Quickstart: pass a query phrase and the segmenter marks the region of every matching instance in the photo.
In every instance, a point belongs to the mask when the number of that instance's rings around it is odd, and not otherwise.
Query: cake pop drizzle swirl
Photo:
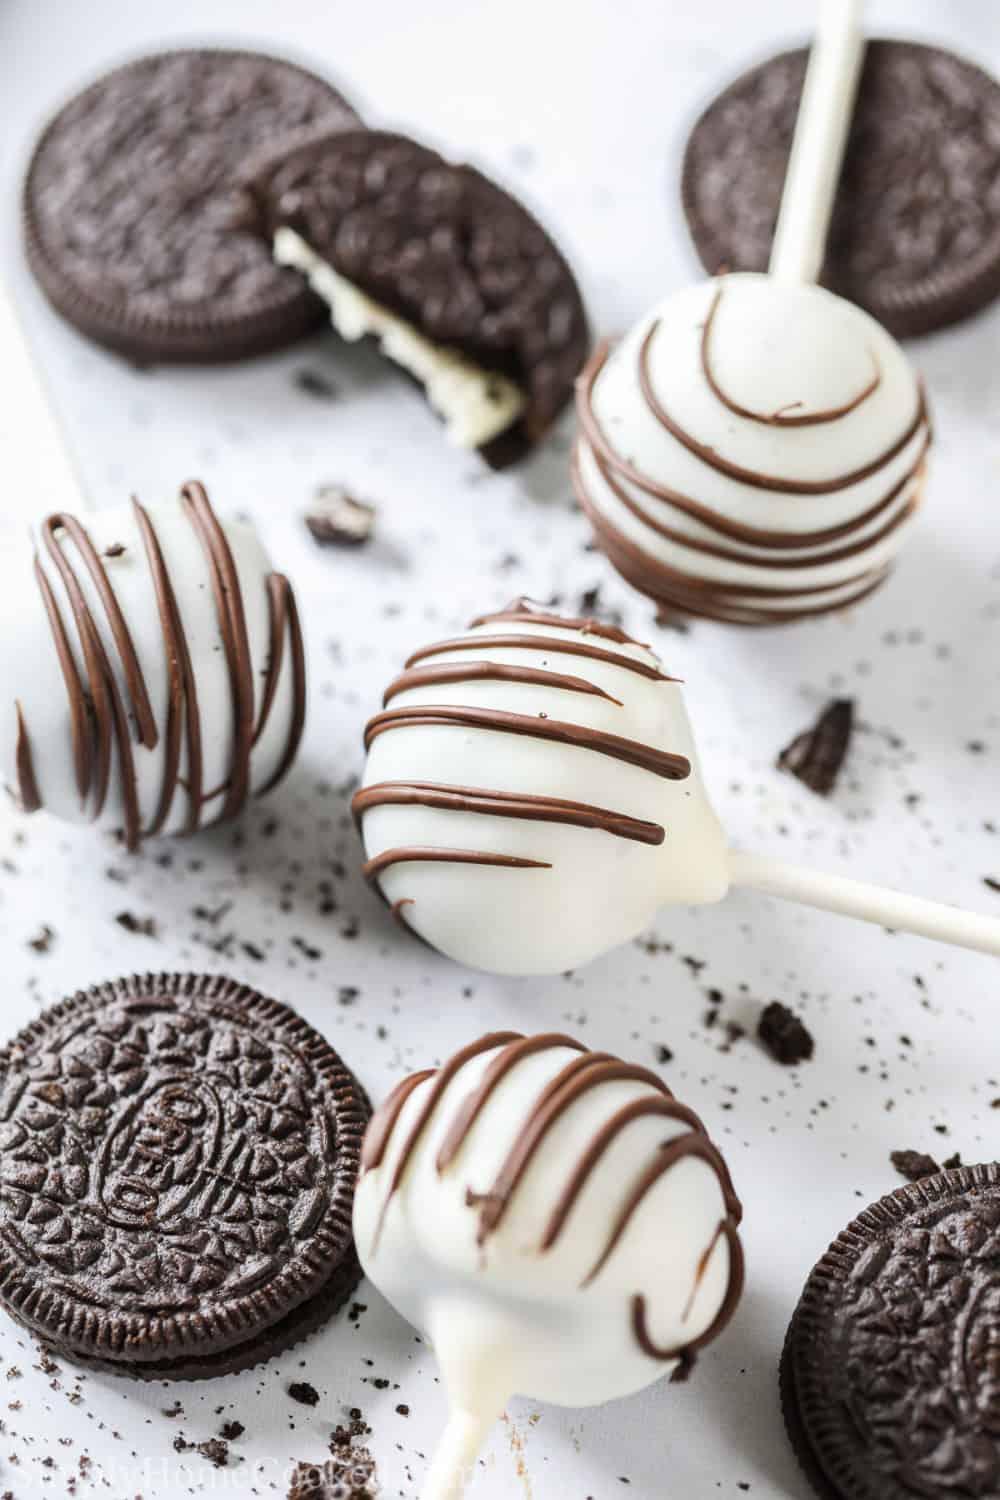
[[[564,618],[534,607],[522,597],[503,610],[476,618],[469,629],[511,623],[541,627],[539,634],[474,634],[446,639],[416,651],[383,695],[384,706],[411,689],[476,681],[509,682],[597,697],[621,709],[624,702],[586,677],[488,660],[451,661],[437,659],[448,653],[510,649],[571,655],[663,683],[678,681],[661,670],[658,661],[645,661],[578,638],[587,636],[648,651],[618,627],[588,618]],[[667,833],[663,825],[593,804],[534,793],[509,792],[442,782],[393,780],[370,784],[356,793],[351,807],[360,832],[366,812],[384,806],[423,806],[431,809],[583,827],[652,846],[662,845]],[[384,710],[369,721],[364,737],[367,749],[378,736],[395,728],[443,725],[519,734],[596,751],[673,780],[685,779],[692,770],[687,758],[599,730],[554,719],[469,706],[423,704]],[[548,861],[427,845],[390,847],[364,865],[365,878],[377,885],[379,875],[395,864],[424,862],[473,864],[502,868],[550,869]],[[407,928],[403,908],[414,904],[410,897],[392,902],[393,915]],[[577,639],[540,633],[547,626],[574,633]]]
[[[133,500],[133,508],[153,586],[162,631],[168,694],[161,792],[149,827],[141,828],[132,734],[113,665],[61,535],[65,535],[82,559],[106,614],[140,746],[150,751],[158,747],[160,736],[136,649],[103,562],[81,523],[62,513],[47,517],[41,528],[42,544],[63,586],[79,640],[86,681],[81,677],[55,591],[36,554],[34,568],[67,693],[77,788],[93,819],[99,818],[107,798],[114,750],[120,762],[125,844],[130,850],[165,826],[178,786],[187,789],[190,809],[184,832],[200,828],[202,807],[218,795],[226,795],[220,818],[234,816],[249,796],[251,754],[268,721],[284,666],[286,635],[291,657],[292,705],[289,733],[277,770],[262,792],[276,785],[293,761],[303,729],[305,706],[304,648],[294,598],[287,580],[275,573],[267,579],[271,641],[259,719],[254,726],[251,655],[239,576],[224,534],[200,483],[186,484],[180,499],[207,558],[233,697],[235,731],[230,771],[222,786],[206,793],[202,788],[202,730],[196,686],[184,625],[154,527],[146,510]],[[27,812],[41,807],[28,730],[18,704],[17,773],[20,801]],[[188,775],[180,776],[182,722],[187,723]]]
[[[600,344],[577,382],[578,436],[572,460],[574,490],[609,557],[628,580],[656,600],[707,618],[755,624],[800,619],[858,602],[881,583],[889,573],[894,536],[901,536],[919,505],[931,431],[924,390],[917,380],[912,400],[898,410],[896,431],[883,436],[884,447],[866,462],[821,479],[794,478],[743,466],[684,427],[654,386],[650,359],[657,337],[665,337],[664,320],[655,317],[643,333],[634,356],[633,382],[637,404],[698,463],[744,490],[732,504],[709,505],[656,478],[612,442],[595,407],[595,386],[611,355],[607,342]],[[725,282],[712,291],[692,358],[702,387],[728,416],[719,431],[734,433],[733,419],[782,429],[837,429],[888,385],[875,336],[867,348],[873,371],[845,400],[809,411],[796,401],[765,412],[743,404],[726,390],[713,362],[730,285]],[[825,501],[865,483],[895,462],[894,483],[857,513],[828,526],[808,530],[755,527],[743,518],[753,511],[753,492]],[[798,584],[796,575],[805,570],[828,570],[828,581]],[[696,571],[686,571],[669,559],[669,547],[689,555]],[[646,547],[628,526],[624,511],[651,537]],[[671,526],[669,512],[692,520],[694,527]],[[602,484],[598,489],[582,462],[585,456]],[[748,583],[724,574],[731,567],[743,570]],[[886,401],[896,399],[891,379]],[[898,460],[902,456],[907,468],[900,476]]]
[[[687,1128],[662,1144],[629,1192],[613,1223],[601,1252],[580,1285],[582,1290],[593,1283],[611,1258],[645,1199],[659,1180],[682,1160],[697,1157],[713,1170],[722,1193],[725,1213],[699,1260],[682,1321],[690,1317],[700,1284],[720,1238],[729,1246],[729,1276],[723,1301],[708,1330],[677,1347],[660,1348],[648,1333],[645,1298],[637,1293],[631,1300],[632,1329],[642,1350],[657,1361],[680,1360],[686,1370],[696,1350],[713,1338],[735,1310],[743,1283],[743,1258],[737,1228],[743,1214],[727,1168],[695,1112],[675,1100],[662,1079],[649,1070],[588,1049],[571,1038],[556,1033],[525,1037],[517,1033],[494,1033],[462,1049],[438,1070],[417,1074],[397,1086],[374,1117],[362,1153],[363,1174],[385,1163],[393,1136],[410,1095],[429,1079],[434,1082],[399,1148],[387,1186],[382,1194],[372,1252],[376,1252],[389,1208],[451,1084],[467,1063],[486,1052],[496,1051],[477,1084],[460,1103],[437,1149],[433,1170],[440,1176],[454,1167],[472,1131],[500,1086],[525,1059],[547,1050],[566,1047],[579,1053],[540,1089],[490,1187],[485,1191],[466,1190],[466,1204],[480,1215],[475,1241],[482,1249],[500,1225],[532,1161],[558,1120],[584,1095],[611,1082],[637,1082],[656,1090],[654,1096],[636,1099],[615,1111],[579,1155],[545,1225],[536,1253],[544,1254],[557,1243],[584,1188],[612,1143],[634,1121],[656,1115]]]
[[[873,366],[873,376],[855,395],[840,405],[810,412],[801,410],[802,402],[795,402],[769,413],[760,412],[737,402],[724,391],[713,370],[711,358],[711,342],[715,322],[723,296],[723,288],[720,284],[716,290],[703,326],[699,351],[702,373],[714,396],[732,413],[745,419],[767,425],[794,427],[820,425],[842,419],[857,409],[872,396],[881,384],[882,376],[880,364],[874,352],[868,349]]]

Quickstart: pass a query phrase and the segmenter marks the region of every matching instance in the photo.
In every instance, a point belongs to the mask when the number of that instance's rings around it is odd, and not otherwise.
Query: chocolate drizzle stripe
[[[366,749],[381,734],[397,728],[427,726],[459,726],[537,738],[596,752],[633,765],[668,780],[683,780],[691,774],[691,763],[686,757],[581,725],[495,710],[439,706],[427,706],[384,711],[370,719],[365,732]]]
[[[42,805],[34,769],[30,740],[27,733],[20,701],[15,702],[16,723],[16,738],[15,759],[19,802],[22,810],[28,814],[37,811]]]
[[[800,427],[824,424],[842,419],[850,414],[871,397],[881,384],[881,369],[874,352],[869,350],[874,372],[869,382],[852,398],[841,406],[809,412],[798,410],[803,404],[798,402],[770,413],[759,412],[737,403],[724,392],[712,369],[710,347],[715,320],[723,297],[723,286],[719,285],[712,300],[702,331],[700,343],[700,362],[706,381],[717,400],[736,416],[758,423],[788,427]]]
[[[415,652],[405,663],[407,671],[426,658],[448,652],[500,649],[507,650],[533,650],[542,654],[559,653],[582,657],[624,669],[654,681],[675,681],[654,666],[633,658],[582,642],[555,637],[511,634],[482,636],[458,637],[439,642]]]
[[[932,439],[928,424],[921,450],[904,479],[859,517],[836,526],[810,532],[789,533],[755,528],[727,517],[694,499],[652,479],[615,451],[598,423],[592,401],[594,385],[609,356],[610,344],[604,340],[597,348],[577,384],[577,416],[603,476],[612,471],[652,497],[683,512],[712,530],[731,539],[766,548],[796,549],[837,540],[870,521],[895,500],[902,485],[917,474]],[[656,530],[655,523],[633,503],[634,513]],[[577,496],[583,503],[585,492],[578,483]]]
[[[643,1173],[629,1194],[617,1218],[605,1247],[581,1284],[585,1288],[598,1277],[629,1227],[636,1213],[650,1191],[661,1178],[682,1160],[689,1157],[701,1159],[714,1170],[723,1193],[728,1213],[737,1224],[741,1215],[741,1208],[733,1190],[729,1174],[722,1157],[703,1132],[690,1131],[666,1143]]]
[[[398,1083],[391,1091],[380,1108],[372,1118],[364,1138],[360,1162],[363,1172],[377,1167],[383,1160],[392,1133],[408,1097],[425,1080],[434,1076],[435,1069],[427,1069],[409,1076]]]
[[[416,805],[445,810],[549,822],[605,831],[616,836],[654,846],[662,845],[666,830],[660,825],[583,803],[528,794],[509,793],[430,782],[393,782],[375,783],[358,791],[352,801],[352,813],[359,824],[365,813],[374,807],[390,805]]]
[[[304,730],[307,705],[307,683],[304,642],[295,595],[287,578],[280,574],[270,574],[268,584],[272,631],[272,647],[269,659],[264,704],[254,740],[255,745],[264,731],[275,695],[283,663],[282,643],[287,632],[289,636],[292,677],[292,711],[288,737],[283,754],[275,771],[255,795],[264,797],[283,780],[296,758]]]
[[[695,1276],[687,1302],[682,1313],[681,1322],[686,1323],[690,1317],[714,1250],[720,1239],[724,1236],[726,1220],[721,1219],[711,1240],[699,1258]]]
[[[731,1319],[740,1299],[745,1279],[745,1265],[743,1249],[735,1224],[730,1217],[722,1221],[721,1236],[726,1240],[729,1252],[729,1276],[725,1295],[715,1317],[705,1331],[692,1340],[674,1348],[662,1348],[655,1343],[649,1333],[646,1312],[646,1298],[639,1293],[632,1298],[632,1326],[637,1343],[650,1358],[661,1361],[682,1360],[689,1370],[697,1351],[709,1344]]]
[[[36,554],[33,565],[34,573],[48,618],[58,659],[66,688],[71,724],[71,733],[76,781],[81,804],[85,804],[90,792],[94,772],[91,733],[83,687],[66,631],[51,584]]]
[[[768,570],[794,570],[827,565],[861,554],[881,542],[914,514],[919,502],[919,483],[915,484],[914,492],[880,529],[832,551],[811,551],[808,556],[790,558],[746,552],[716,544],[673,528],[653,516],[638,503],[597,452],[592,449],[594,460],[604,481],[621,504],[644,525],[665,539],[690,550],[726,561]],[[779,551],[816,547],[851,535],[863,529],[897,501],[909,485],[922,478],[930,439],[926,437],[914,464],[886,494],[859,516],[825,531],[795,534],[770,532],[759,534],[767,537],[766,547]],[[571,469],[577,494],[584,488],[577,443],[571,456]],[[709,580],[719,588],[727,587],[725,580]],[[710,582],[694,577],[693,582]]]
[[[639,1118],[661,1117],[685,1124],[692,1130],[701,1131],[703,1127],[697,1115],[690,1109],[672,1098],[648,1097],[634,1100],[624,1106],[608,1120],[591,1142],[577,1163],[550,1217],[539,1247],[546,1252],[556,1243],[577,1200],[603,1156],[626,1127]]]
[[[486,1069],[477,1087],[467,1096],[447,1132],[439,1150],[436,1162],[436,1170],[440,1176],[456,1158],[483,1109],[505,1077],[523,1060],[540,1052],[560,1047],[583,1053],[588,1051],[582,1044],[562,1034],[548,1033],[529,1037],[521,1037],[502,1049]]]
[[[623,703],[592,683],[580,677],[556,673],[542,669],[507,665],[485,661],[469,661],[417,667],[403,673],[390,684],[383,697],[383,708],[399,694],[415,688],[473,681],[498,681],[541,686],[599,697],[619,707]]]
[[[835,493],[861,482],[885,467],[908,445],[926,420],[926,407],[923,387],[919,388],[915,414],[907,428],[883,451],[867,463],[853,470],[818,480],[796,480],[747,468],[727,459],[688,432],[665,410],[653,387],[648,365],[650,347],[661,325],[658,318],[652,323],[641,344],[639,359],[639,378],[641,391],[648,408],[664,428],[693,455],[714,470],[753,487],[771,492],[807,496]]]
[[[589,1054],[554,1079],[536,1103],[512,1149],[500,1167],[492,1186],[475,1200],[481,1207],[476,1241],[481,1247],[502,1221],[515,1192],[542,1143],[557,1122],[571,1106],[592,1089],[614,1081],[633,1081],[650,1085],[669,1098],[669,1092],[658,1076],[647,1069],[596,1054]]]
[[[76,627],[86,681],[81,676],[51,580],[36,556],[34,569],[67,692],[77,789],[92,818],[98,818],[106,805],[114,750],[118,756],[125,843],[131,849],[166,826],[179,785],[187,789],[189,809],[183,832],[199,829],[204,804],[225,792],[222,817],[234,815],[245,803],[250,786],[250,755],[272,711],[285,658],[285,635],[290,644],[292,686],[289,737],[278,767],[261,794],[277,783],[291,764],[301,739],[306,701],[304,650],[294,596],[282,574],[267,578],[271,633],[260,720],[254,733],[252,666],[239,575],[227,542],[202,486],[193,482],[182,491],[182,503],[208,563],[218,623],[233,694],[235,729],[229,776],[219,789],[203,791],[203,737],[196,679],[180,609],[153,523],[144,508],[133,501],[133,512],[142,541],[160,621],[167,685],[162,777],[156,808],[148,828],[142,830],[134,755],[128,721],[114,667],[61,537],[62,533],[81,556],[104,608],[142,746],[149,751],[160,745],[160,736],[135,647],[100,557],[83,527],[70,516],[53,515],[41,525],[42,542],[63,586]],[[186,777],[181,776],[182,744],[187,741]]]
[[[525,623],[551,626],[578,631],[583,634],[594,635],[619,644],[634,645],[649,651],[648,644],[636,641],[618,627],[589,617],[566,617],[533,607],[528,599],[521,598],[502,611],[481,616],[471,621],[470,628],[496,623]]]
[[[763,602],[756,605],[739,585],[708,590],[699,580],[699,587],[686,588],[674,581],[674,573],[610,525],[585,494],[580,493],[580,502],[598,535],[603,549],[618,571],[639,590],[667,608],[680,608],[693,616],[730,623],[761,625],[790,623],[828,613],[832,609],[845,609],[859,602],[880,586],[890,571],[888,565],[870,571],[859,578],[857,590],[846,597],[815,604],[797,604],[789,608],[779,608]],[[774,590],[770,597],[775,599],[802,598],[805,592]]]
[[[102,604],[118,653],[135,721],[138,740],[147,749],[155,748],[158,742],[158,733],[146,685],[132,638],[101,559],[84,527],[71,515],[62,513],[48,517],[42,524],[42,532],[47,551],[58,569],[68,593],[90,617],[79,583],[64,557],[57,535],[62,531],[70,538],[82,558]],[[109,659],[101,647],[104,660]]]
[[[519,869],[552,869],[549,862],[484,851],[413,845],[389,849],[367,861],[363,867],[363,874],[367,880],[375,881],[389,868],[400,863],[437,863],[460,864]]]
[[[522,1039],[520,1033],[500,1032],[489,1034],[461,1049],[433,1075],[435,1080],[426,1100],[401,1148],[384,1198],[372,1242],[372,1254],[376,1252],[387,1211],[393,1197],[400,1187],[414,1152],[429,1125],[451,1081],[466,1063],[483,1053]],[[367,1169],[381,1164],[396,1119],[379,1123],[389,1111],[386,1105],[374,1118],[370,1130],[375,1132],[374,1148],[369,1152],[366,1147],[362,1154],[362,1165]],[[393,1102],[397,1117],[406,1101],[405,1097],[400,1101]],[[418,1081],[423,1081],[426,1075],[417,1075]]]
[[[199,482],[188,482],[181,489],[182,503],[204,547],[208,562],[222,640],[229,671],[234,720],[231,766],[219,821],[231,818],[242,808],[248,796],[250,763],[254,730],[254,689],[250,649],[238,573],[223,531],[209,503],[204,487]]]
[[[179,782],[182,727],[187,726],[189,810],[185,832],[193,832],[198,826],[201,801],[202,769],[200,722],[196,689],[188,645],[173,589],[157,537],[147,512],[137,501],[133,499],[133,513],[143,541],[160,617],[168,676],[168,698],[164,772],[159,803],[147,833],[151,837],[160,832],[167,822]]]

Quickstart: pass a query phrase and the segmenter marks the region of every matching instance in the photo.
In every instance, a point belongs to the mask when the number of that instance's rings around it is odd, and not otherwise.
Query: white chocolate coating
[[[368,725],[368,762],[355,805],[368,857],[367,872],[403,922],[441,952],[474,967],[507,974],[545,974],[574,967],[640,934],[662,904],[720,900],[729,885],[725,839],[702,784],[680,685],[665,678],[652,651],[601,625],[532,612],[523,603],[421,653],[387,692],[387,711]],[[589,743],[566,743],[577,733]]]
[[[514,1392],[572,1407],[590,1405],[633,1393],[690,1361],[694,1350],[718,1333],[736,1306],[742,1285],[742,1257],[736,1227],[741,1212],[724,1164],[692,1112],[677,1104],[656,1076],[556,1036],[524,1039],[507,1032],[464,1049],[437,1073],[417,1075],[392,1093],[370,1124],[354,1206],[354,1235],[364,1270],[402,1315],[426,1333],[440,1362],[453,1406],[494,1416]],[[509,1160],[535,1134],[535,1148],[513,1181]],[[468,1106],[482,1084],[472,1123]],[[494,1216],[484,1234],[483,1214]]]
[[[447,436],[456,447],[475,448],[485,445],[516,422],[525,405],[525,396],[507,376],[480,369],[459,352],[433,343],[411,325],[360,291],[317,254],[296,231],[284,225],[275,232],[273,252],[277,262],[305,273],[313,289],[329,304],[333,326],[343,339],[353,343],[368,335],[378,338],[383,354],[404,369],[424,386],[428,401],[444,421]]]
[[[290,764],[301,728],[305,689],[298,622],[290,589],[272,567],[250,525],[217,522],[205,498],[190,509],[183,498],[143,510],[126,506],[87,517],[81,536],[91,544],[90,562],[105,576],[125,634],[116,638],[112,617],[83,549],[64,524],[47,533],[46,524],[0,553],[0,677],[7,695],[2,774],[30,810],[38,803],[58,818],[71,821],[95,820],[103,830],[124,830],[133,846],[146,831],[174,833],[209,824],[238,810],[233,778],[246,769],[246,796],[263,790]],[[142,515],[147,516],[177,610],[178,633],[166,627]],[[130,654],[149,700],[150,728],[142,735]],[[113,705],[103,719],[94,696],[99,689],[121,705],[124,736],[115,727]],[[245,683],[249,726],[238,731],[237,676]],[[222,586],[237,615],[224,631],[217,591]],[[190,692],[185,695],[177,641],[182,637],[190,664]],[[99,796],[102,743],[109,760],[106,796]],[[56,630],[63,630],[71,659],[61,664]],[[262,728],[263,704],[272,674],[275,690]],[[125,794],[134,774],[135,797],[131,821]],[[88,657],[85,640],[89,629],[96,631],[97,650]],[[57,625],[46,609],[43,583],[48,585]],[[83,602],[83,614],[73,606],[73,579]],[[87,766],[85,795],[81,789],[80,755]],[[218,549],[221,573],[213,573],[212,546]],[[53,548],[63,560],[68,576],[61,575]],[[173,787],[164,813],[165,787]]]
[[[581,426],[574,466],[577,493],[611,559],[629,580],[661,602],[718,618],[755,623],[825,611],[857,600],[882,581],[906,537],[921,495],[929,427],[921,390],[912,366],[895,340],[869,314],[819,287],[744,272],[699,283],[665,299],[604,359],[600,351],[578,387]],[[642,388],[645,358],[650,390]]]

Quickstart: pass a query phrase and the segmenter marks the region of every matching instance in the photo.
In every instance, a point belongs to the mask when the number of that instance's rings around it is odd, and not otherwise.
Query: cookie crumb
[[[787,1007],[780,1002],[774,1000],[764,1008],[758,1023],[757,1034],[759,1039],[774,1059],[783,1065],[792,1066],[812,1058],[814,1051],[814,1039],[801,1020]]]
[[[373,534],[377,512],[374,506],[360,501],[341,485],[329,484],[319,488],[315,495],[313,508],[305,516],[306,527],[319,545],[359,546],[367,542]]]
[[[909,1149],[903,1149],[890,1152],[890,1161],[900,1175],[910,1182],[915,1182],[938,1173],[942,1169],[935,1159],[928,1154]]]
[[[823,711],[813,726],[797,735],[778,755],[776,765],[778,769],[788,771],[818,795],[827,796],[832,793],[848,751],[854,725],[854,703],[852,699],[840,698],[832,701]]]

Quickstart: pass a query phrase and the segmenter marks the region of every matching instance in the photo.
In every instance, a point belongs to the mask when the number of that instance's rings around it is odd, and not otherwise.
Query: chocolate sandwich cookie
[[[789,1329],[781,1364],[781,1386],[786,1427],[805,1470],[822,1500],[934,1500],[962,1496],[993,1500],[1000,1490],[1000,1163],[946,1171],[897,1190],[867,1209],[839,1236],[811,1274]]]
[[[289,1008],[225,978],[162,974],[120,980],[77,994],[44,1013],[0,1052],[0,1305],[64,1357],[130,1377],[196,1379],[248,1368],[291,1346],[325,1321],[349,1296],[360,1276],[351,1233],[352,1201],[368,1107],[359,1085],[327,1042]]]
[[[356,113],[333,87],[300,67],[259,54],[224,50],[186,50],[143,57],[105,76],[66,105],[42,134],[29,167],[23,202],[26,250],[33,272],[55,308],[82,333],[138,361],[225,361],[284,347],[323,322],[323,305],[297,277],[277,266],[257,238],[230,228],[233,180],[251,152],[282,135],[323,120],[332,127],[360,124]]]
[[[456,445],[479,449],[498,468],[523,455],[544,433],[568,401],[588,351],[588,330],[582,299],[570,267],[543,228],[523,205],[471,166],[451,163],[413,139],[383,131],[318,131],[259,159],[247,172],[246,220],[272,243],[277,260],[302,272],[330,305],[335,328],[348,339],[370,336],[422,385]]]
[[[877,40],[868,43],[828,241],[822,283],[868,310],[896,337],[914,336],[970,316],[1000,294],[1000,204],[995,193],[1000,135],[1000,85],[980,68],[939,48],[909,42]],[[707,271],[761,271],[767,268],[808,56],[803,48],[778,55],[742,75],[708,106],[695,126],[685,152],[682,181],[683,205],[698,253]]]

